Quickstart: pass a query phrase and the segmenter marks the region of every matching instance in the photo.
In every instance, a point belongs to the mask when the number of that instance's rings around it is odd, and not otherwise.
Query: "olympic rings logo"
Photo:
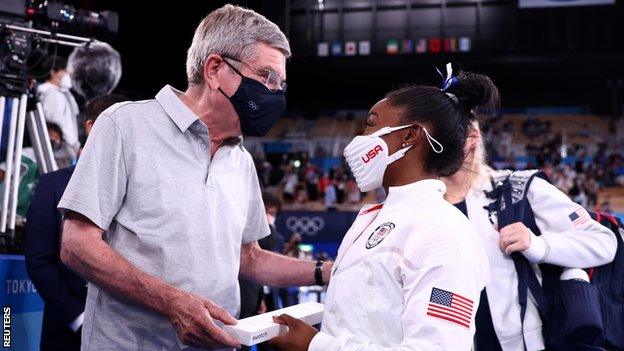
[[[253,101],[249,101],[249,106],[252,110],[257,111],[259,110],[259,106],[254,102]]]
[[[306,216],[300,217],[296,217],[292,216],[287,218],[285,223],[287,228],[292,232],[304,234],[309,236],[313,236],[323,229],[325,225],[324,219],[318,216],[310,217]]]

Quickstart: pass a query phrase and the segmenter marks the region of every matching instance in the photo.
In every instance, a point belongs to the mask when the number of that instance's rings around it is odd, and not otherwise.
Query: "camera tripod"
[[[42,105],[36,97],[35,90],[31,88],[26,91],[16,92],[5,91],[4,95],[0,95],[0,131],[2,131],[5,123],[5,110],[7,113],[9,126],[6,144],[6,164],[0,212],[0,241],[11,240],[15,239],[15,234],[18,200],[18,191],[22,175],[21,170],[24,140],[24,133],[28,131],[40,174],[47,173],[58,169],[53,153],[49,137]],[[0,144],[2,141],[3,135],[0,133]]]

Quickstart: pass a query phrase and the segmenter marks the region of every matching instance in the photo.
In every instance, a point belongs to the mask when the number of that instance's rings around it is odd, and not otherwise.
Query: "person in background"
[[[583,207],[587,207],[587,196],[585,190],[584,181],[584,177],[578,177],[574,180],[574,184],[569,191],[569,195],[573,201]]]
[[[78,134],[78,128],[77,117],[79,109],[75,99],[70,90],[72,86],[72,81],[67,70],[67,61],[59,56],[53,55],[44,59],[42,63],[42,68],[46,73],[45,82],[37,87],[38,96],[43,108],[45,120],[56,124],[60,127],[65,140],[76,152],[80,146]]]
[[[361,193],[357,187],[357,183],[352,179],[351,179],[347,181],[346,186],[346,202],[350,204],[356,204],[360,203],[361,199]]]
[[[67,60],[67,70],[71,76],[72,88],[80,112],[77,118],[79,126],[86,121],[86,108],[88,103],[94,100],[112,93],[121,79],[122,73],[121,57],[119,53],[106,42],[92,41],[88,45],[76,47],[69,56]],[[79,128],[79,140],[84,142],[85,138],[84,130]]]
[[[276,223],[276,219],[281,209],[281,202],[277,196],[267,192],[263,192],[263,201],[265,206],[268,223],[271,231],[270,235],[260,240],[259,243],[262,248],[269,251],[282,254],[284,247],[284,238],[277,230]]]
[[[239,278],[241,297],[241,306],[240,319],[268,312],[279,308],[278,298],[280,289],[276,288],[270,288],[245,279]],[[265,207],[267,219],[271,233],[266,237],[259,240],[258,243],[262,249],[281,254],[284,246],[284,239],[282,235],[278,233],[275,224],[276,217],[280,210],[281,204],[277,197],[269,193],[264,192],[262,196]],[[270,350],[267,343],[257,345],[259,350]],[[242,350],[250,350],[250,348],[243,346]]]
[[[367,192],[383,186],[389,193],[384,203],[364,206],[341,243],[327,291],[321,331],[285,314],[274,318],[275,323],[287,325],[289,332],[272,340],[273,345],[280,350],[297,351],[471,350],[475,331],[474,316],[481,291],[490,277],[487,258],[475,231],[466,217],[443,198],[446,188],[439,178],[458,172],[463,162],[467,127],[474,116],[467,112],[480,106],[485,102],[475,96],[489,97],[487,87],[476,81],[466,81],[462,90],[450,95],[435,87],[418,85],[390,92],[370,110],[363,135],[357,136],[344,148],[344,154],[361,192]]]
[[[563,183],[567,189],[569,178],[562,172],[556,173],[560,182],[552,184],[537,176],[527,186],[523,199],[514,200],[514,204],[526,200],[533,211],[535,223],[539,233],[535,233],[520,221],[500,227],[495,212],[487,207],[494,201],[486,195],[499,180],[511,174],[508,170],[494,170],[487,166],[477,112],[469,110],[474,120],[466,129],[465,156],[462,167],[455,173],[443,179],[447,188],[445,198],[465,214],[478,234],[478,239],[487,253],[492,277],[481,293],[481,301],[476,314],[476,330],[474,351],[531,351],[544,350],[546,346],[542,330],[542,321],[535,298],[528,298],[524,319],[521,315],[521,299],[518,289],[519,280],[514,255],[521,255],[528,261],[536,276],[542,276],[538,264],[545,263],[570,268],[564,270],[560,280],[575,279],[589,281],[588,275],[581,268],[600,266],[612,261],[616,251],[616,238],[610,230],[591,219],[587,211],[570,199],[560,188]],[[469,81],[477,79],[498,97],[498,90],[492,81],[486,76],[461,73],[456,78],[459,86],[451,88],[449,92],[454,93]],[[486,107],[497,107],[497,102]],[[573,171],[566,166],[567,173]],[[530,173],[524,170],[525,177]]]
[[[297,189],[298,181],[298,176],[296,171],[293,166],[289,165],[287,168],[286,174],[283,181],[284,183],[283,193],[283,197],[286,202],[293,202],[295,199]]]
[[[83,314],[86,296],[86,282],[60,261],[60,230],[62,222],[61,214],[56,207],[73,173],[75,167],[73,166],[42,175],[40,179],[27,214],[25,256],[26,266],[29,276],[45,303],[40,345],[41,351],[65,351],[80,350],[81,336],[80,330],[83,320]],[[122,96],[112,95],[93,100],[87,107],[87,120],[83,126],[88,135],[95,120],[105,109],[114,104],[125,100]]]
[[[269,236],[259,241],[260,245],[263,246],[267,250],[280,254],[284,252],[285,240],[283,236],[278,232],[276,224],[276,219],[281,209],[281,202],[278,197],[270,193],[265,192],[263,195],[263,200],[266,208],[267,218],[271,232]],[[283,303],[280,299],[281,296],[284,296],[286,289],[281,288],[265,287],[264,288],[266,311],[272,311],[283,307]]]
[[[337,191],[338,181],[334,178],[332,178],[329,183],[325,189],[325,204],[328,211],[332,211],[336,210],[336,205],[338,200],[338,196]]]
[[[324,284],[329,281],[331,263],[297,260],[263,250],[256,241],[270,234],[262,199],[260,186],[252,157],[243,144],[243,136],[265,136],[283,114],[285,107],[286,60],[291,55],[288,40],[278,26],[256,12],[228,4],[208,14],[198,25],[187,55],[187,89],[183,92],[166,84],[152,100],[125,103],[109,109],[99,117],[89,137],[73,175],[58,206],[64,213],[61,260],[89,281],[84,328],[83,350],[177,350],[238,348],[241,344],[221,328],[222,324],[235,324],[240,308],[238,276],[264,285],[285,286]]]
[[[593,175],[588,177],[586,185],[587,193],[587,206],[591,208],[597,206],[598,200],[599,185],[594,176]]]
[[[67,142],[64,138],[64,134],[61,128],[56,123],[50,122],[46,123],[54,157],[56,162],[59,169],[68,167],[74,164],[76,160],[77,154],[77,150]]]

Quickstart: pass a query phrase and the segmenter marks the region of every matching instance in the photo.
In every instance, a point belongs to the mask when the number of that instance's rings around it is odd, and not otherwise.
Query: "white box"
[[[236,325],[227,325],[223,326],[224,331],[239,341],[242,345],[251,346],[271,339],[277,336],[285,334],[288,330],[286,326],[275,323],[271,317],[283,314],[287,314],[295,318],[300,319],[308,325],[313,325],[321,323],[324,309],[324,305],[316,302],[307,302],[302,304],[292,306],[239,320]]]

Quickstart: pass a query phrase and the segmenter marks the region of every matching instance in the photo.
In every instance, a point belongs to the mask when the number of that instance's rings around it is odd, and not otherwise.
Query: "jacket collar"
[[[388,195],[384,203],[385,205],[400,204],[407,202],[415,202],[426,203],[437,198],[443,198],[443,196],[446,191],[446,186],[442,181],[435,179],[427,179],[401,186],[393,187],[389,187]]]
[[[390,187],[385,201],[380,204],[372,204],[364,205],[357,216],[362,216],[374,213],[393,204],[397,204],[401,205],[405,202],[428,202],[435,198],[442,198],[446,191],[446,186],[442,181],[434,179],[427,179],[405,185],[394,187]]]

